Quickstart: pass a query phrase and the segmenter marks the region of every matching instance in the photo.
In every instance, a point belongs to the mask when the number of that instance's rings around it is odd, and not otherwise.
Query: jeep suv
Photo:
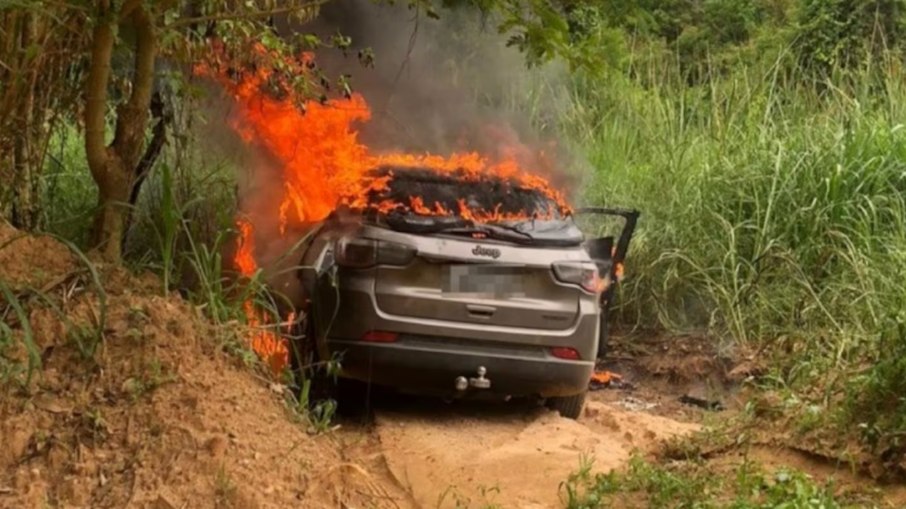
[[[514,188],[496,179],[464,180],[411,169],[383,169],[394,177],[374,202],[389,198],[401,201],[416,195],[449,211],[465,205],[474,210],[496,210],[504,220],[476,222],[463,215],[420,215],[406,210],[357,212],[339,210],[313,229],[306,240],[300,276],[310,301],[308,332],[314,337],[319,359],[340,358],[342,377],[410,392],[450,397],[483,394],[501,397],[539,397],[565,417],[576,418],[582,411],[588,384],[598,358],[617,264],[623,260],[637,213],[597,209],[587,211],[623,214],[627,221],[616,246],[612,237],[586,240],[570,214],[561,214],[549,198],[539,191]]]

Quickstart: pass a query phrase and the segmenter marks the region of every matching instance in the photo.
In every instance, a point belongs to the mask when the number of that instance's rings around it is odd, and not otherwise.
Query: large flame
[[[264,149],[282,165],[284,196],[276,209],[282,233],[288,225],[322,220],[338,207],[344,205],[353,209],[375,209],[381,212],[400,210],[420,215],[457,215],[468,221],[486,222],[537,217],[539,211],[501,211],[499,206],[487,210],[470,208],[464,199],[458,200],[456,210],[440,203],[427,203],[419,196],[411,196],[407,202],[382,201],[374,203],[368,200],[386,190],[393,174],[378,176],[372,170],[378,167],[427,169],[457,179],[478,181],[489,176],[511,183],[515,187],[540,192],[558,206],[560,215],[570,213],[565,197],[545,179],[520,165],[516,149],[501,151],[505,156],[491,159],[475,152],[461,152],[446,156],[400,152],[376,153],[358,140],[356,124],[368,121],[372,115],[363,95],[353,93],[334,99],[300,100],[286,77],[308,78],[314,65],[310,55],[273,65],[273,56],[258,46],[256,51],[266,65],[236,67],[224,59],[222,51],[216,51],[211,59],[197,68],[199,72],[216,80],[231,96],[236,107],[230,124],[247,143]],[[252,339],[255,350],[276,367],[285,365],[286,345],[276,335],[258,331]],[[234,261],[243,274],[252,275],[256,269],[251,223],[240,221],[241,247]],[[263,317],[248,304],[249,323],[261,325]]]

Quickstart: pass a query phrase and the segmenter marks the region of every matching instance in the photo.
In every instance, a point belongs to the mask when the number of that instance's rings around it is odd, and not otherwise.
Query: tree
[[[800,0],[795,41],[800,64],[821,78],[827,77],[835,69],[854,68],[869,58],[883,55],[886,51],[899,49],[904,31],[904,13],[906,9],[906,0]]]
[[[99,191],[99,202],[93,226],[93,242],[110,261],[118,261],[121,256],[121,244],[128,215],[130,199],[137,195],[136,182],[140,183],[148,164],[142,164],[155,80],[155,63],[164,51],[169,56],[190,56],[213,35],[231,39],[248,39],[255,35],[261,40],[288,52],[290,47],[278,38],[265,36],[272,31],[267,20],[276,15],[309,16],[324,0],[285,1],[281,7],[276,7],[274,2],[240,2],[232,5],[228,2],[181,2],[176,0],[152,3],[139,0],[126,0],[119,5],[111,0],[99,0],[94,11],[88,77],[85,83],[85,147],[88,164]],[[129,35],[133,59],[130,90],[127,99],[116,107],[113,140],[108,144],[105,140],[112,57],[116,46],[126,43],[125,33]]]
[[[85,19],[81,12],[50,5],[24,3],[22,7],[16,9],[0,7],[0,107],[0,118],[0,211],[16,227],[29,230],[37,227],[41,219],[38,200],[40,178],[51,133],[56,122],[61,118],[72,113],[79,76],[80,51],[86,38],[82,29]]]

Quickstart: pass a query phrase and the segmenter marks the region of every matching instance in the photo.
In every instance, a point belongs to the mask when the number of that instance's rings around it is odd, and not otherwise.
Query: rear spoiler
[[[640,213],[638,210],[630,209],[599,207],[581,207],[574,210],[574,215],[585,214],[592,214],[616,216],[621,217],[625,220],[623,229],[619,237],[612,255],[614,266],[623,262],[627,256],[630,243],[635,230]]]

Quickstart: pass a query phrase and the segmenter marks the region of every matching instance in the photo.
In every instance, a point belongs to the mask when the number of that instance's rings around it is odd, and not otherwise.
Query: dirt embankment
[[[42,365],[28,389],[9,381],[0,397],[0,506],[4,508],[89,507],[95,508],[314,507],[406,507],[409,496],[385,478],[374,476],[366,467],[344,459],[332,435],[310,436],[284,404],[283,396],[270,390],[270,382],[222,351],[222,337],[232,332],[216,329],[201,318],[200,312],[177,296],[164,296],[154,276],[136,277],[121,269],[100,268],[107,306],[103,337],[92,358],[82,354],[102,316],[100,299],[80,261],[64,246],[48,238],[19,237],[16,231],[0,225],[0,268],[0,279],[16,293],[26,315]],[[16,376],[13,370],[27,359],[25,326],[6,300],[0,297],[0,313],[13,332],[1,345],[4,375]],[[60,310],[55,312],[43,299],[50,299]]]

